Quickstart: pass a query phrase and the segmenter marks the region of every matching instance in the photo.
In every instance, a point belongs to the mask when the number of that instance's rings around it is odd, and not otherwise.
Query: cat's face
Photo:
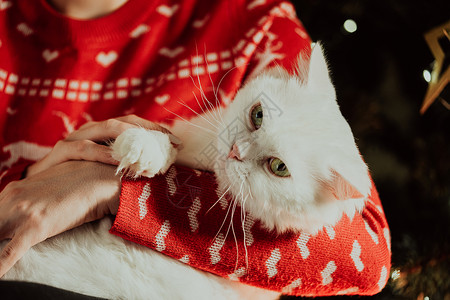
[[[334,225],[344,213],[351,214],[361,209],[370,190],[371,184],[366,166],[362,160],[356,147],[353,136],[347,123],[340,112],[335,99],[335,94],[320,47],[316,47],[311,54],[309,72],[300,69],[300,73],[308,74],[307,80],[301,81],[298,77],[280,73],[275,70],[251,80],[238,93],[232,104],[227,108],[218,132],[217,147],[221,153],[230,153],[227,157],[216,164],[215,171],[221,189],[228,190],[253,216],[261,220],[267,228],[282,231],[292,228],[316,233],[323,225]]]

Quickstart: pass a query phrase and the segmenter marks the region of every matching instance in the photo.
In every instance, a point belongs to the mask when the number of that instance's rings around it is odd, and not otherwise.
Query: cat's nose
[[[237,145],[235,144],[234,143],[227,157],[230,158],[235,159],[240,161],[241,160],[240,155],[239,149]]]
[[[228,155],[228,158],[236,159],[237,160],[242,161],[245,156],[246,156],[248,148],[249,148],[250,144],[249,142],[245,141],[237,141],[232,147]]]

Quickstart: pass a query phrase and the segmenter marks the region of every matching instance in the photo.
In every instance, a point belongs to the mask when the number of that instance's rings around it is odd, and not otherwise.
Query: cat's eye
[[[255,129],[259,129],[261,127],[263,119],[263,111],[262,107],[260,103],[259,103],[252,107],[250,114],[250,119]]]
[[[290,176],[290,173],[285,163],[278,158],[270,158],[268,161],[270,171],[275,175],[281,177],[286,177]]]

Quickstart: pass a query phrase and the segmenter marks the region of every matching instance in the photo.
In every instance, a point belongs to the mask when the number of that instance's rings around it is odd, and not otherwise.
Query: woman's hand
[[[159,125],[133,115],[98,122],[90,122],[83,125],[76,131],[70,134],[66,139],[59,141],[48,155],[28,168],[25,179],[8,184],[0,194],[0,240],[11,239],[0,254],[0,276],[4,275],[25,253],[32,246],[50,237],[75,227],[94,220],[99,219],[108,214],[116,214],[119,204],[120,178],[115,175],[115,166],[118,162],[111,157],[111,150],[106,144],[128,129],[138,127],[161,131],[168,134],[173,144],[179,144],[179,140],[166,129]]]
[[[173,144],[179,144],[179,140],[171,134],[169,130],[157,124],[133,115],[126,116],[99,122],[88,122],[62,140],[58,141],[50,153],[39,161],[28,167],[26,177],[31,176],[63,162],[71,160],[78,160],[95,161],[117,166],[118,162],[111,157],[111,150],[107,143],[117,138],[121,133],[130,128],[141,127],[152,130],[158,130],[168,134]]]
[[[94,220],[99,219],[108,214],[116,214],[119,204],[120,178],[115,175],[115,170],[113,166],[100,163],[84,161],[69,161],[51,167],[33,176],[28,177],[20,181],[10,182],[0,194],[0,240],[11,239],[2,250],[0,256],[0,277],[4,275],[25,253],[32,246],[48,238],[75,227]]]

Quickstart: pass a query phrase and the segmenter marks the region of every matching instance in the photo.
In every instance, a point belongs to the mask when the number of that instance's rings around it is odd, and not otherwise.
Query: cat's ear
[[[322,47],[320,43],[316,43],[312,49],[311,56],[310,55],[308,74],[307,85],[312,88],[326,93],[335,97],[335,90],[329,75],[329,71]]]
[[[370,192],[372,184],[369,176],[369,172],[366,164],[365,164],[358,152],[358,154],[342,158],[337,162],[335,162],[332,171],[332,179],[326,184],[331,191],[336,199],[341,200],[361,198],[366,198]]]

